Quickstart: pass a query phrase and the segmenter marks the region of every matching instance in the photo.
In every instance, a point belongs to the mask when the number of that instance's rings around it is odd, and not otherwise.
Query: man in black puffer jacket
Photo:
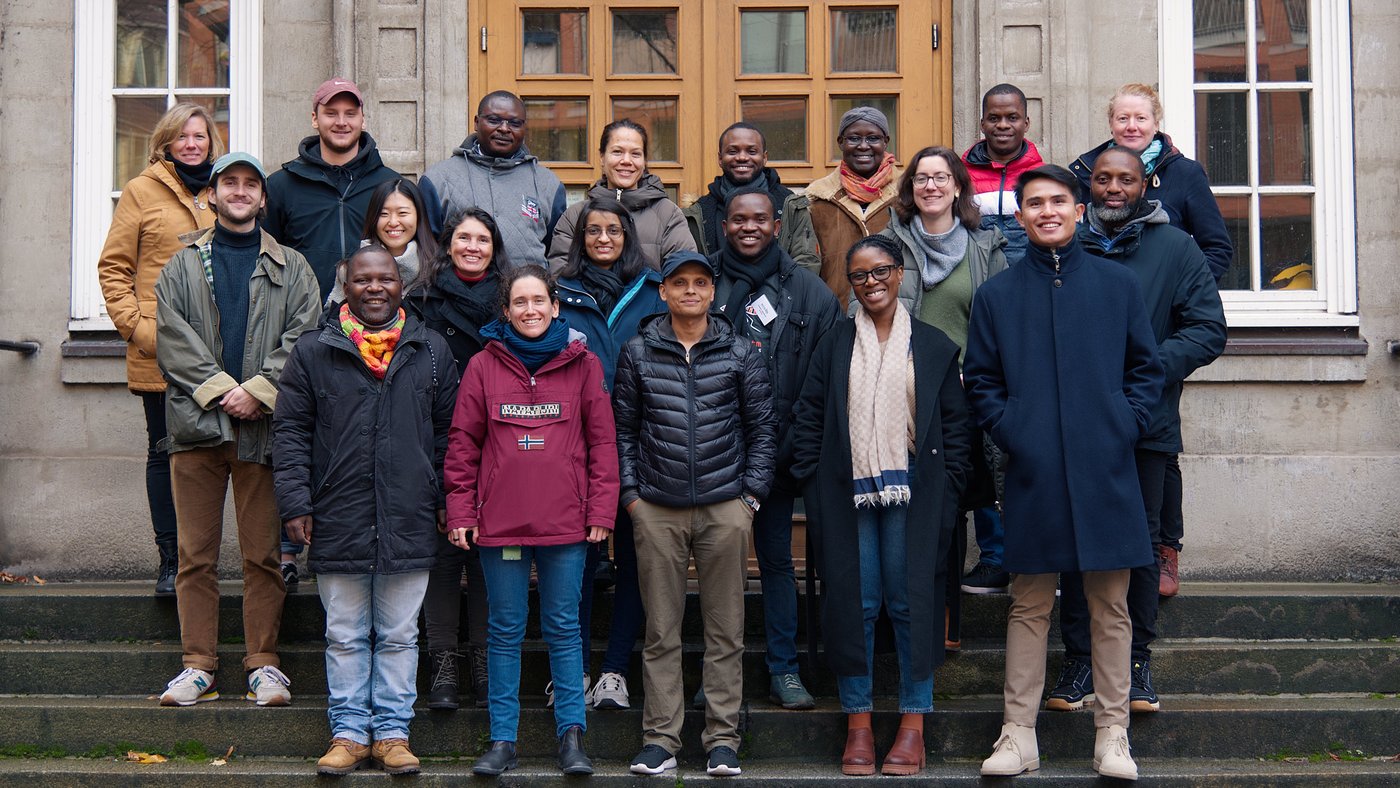
[[[618,363],[614,389],[621,477],[621,502],[633,518],[641,592],[647,620],[643,660],[645,695],[643,748],[630,765],[634,773],[657,774],[675,767],[683,719],[681,636],[688,560],[693,553],[700,582],[705,646],[703,684],[706,700],[706,726],[702,739],[711,775],[738,775],[739,721],[742,687],[744,565],[752,519],[773,483],[776,443],[771,390],[762,352],[737,335],[725,317],[711,313],[716,273],[713,263],[698,253],[684,251],[671,254],[663,263],[660,293],[670,312],[644,320],[640,333],[626,344]]]

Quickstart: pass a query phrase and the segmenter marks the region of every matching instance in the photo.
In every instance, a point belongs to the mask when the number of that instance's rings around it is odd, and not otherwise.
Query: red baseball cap
[[[363,98],[357,85],[353,82],[342,77],[332,77],[321,84],[314,93],[313,100],[313,108],[327,104],[335,96],[343,93],[350,94],[359,105],[363,106]]]

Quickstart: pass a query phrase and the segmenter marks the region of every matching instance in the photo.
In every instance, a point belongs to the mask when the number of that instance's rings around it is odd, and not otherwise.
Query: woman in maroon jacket
[[[476,774],[497,775],[517,765],[515,744],[519,718],[520,653],[527,620],[531,561],[537,570],[542,632],[548,647],[554,686],[559,765],[566,774],[592,774],[593,768],[581,745],[585,714],[581,637],[578,616],[587,542],[600,542],[613,527],[619,490],[615,424],[601,364],[559,317],[559,303],[553,280],[544,268],[531,264],[502,275],[503,317],[480,329],[488,345],[470,361],[460,386],[445,465],[449,541],[463,549],[479,548],[488,592],[488,662],[491,747],[473,767]]]

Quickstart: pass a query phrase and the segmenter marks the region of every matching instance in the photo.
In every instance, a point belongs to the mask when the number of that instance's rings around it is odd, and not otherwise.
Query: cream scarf
[[[909,362],[912,319],[901,303],[897,308],[888,340],[882,347],[872,320],[862,307],[855,314],[856,335],[850,368],[847,409],[850,429],[854,502],[856,508],[907,504],[911,495],[908,470],[908,437],[912,429],[913,410],[908,392],[913,379]]]

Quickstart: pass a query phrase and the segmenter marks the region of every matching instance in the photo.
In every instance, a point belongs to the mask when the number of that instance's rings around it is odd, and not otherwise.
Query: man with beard
[[[1132,570],[1126,600],[1133,627],[1130,710],[1149,713],[1161,708],[1150,674],[1150,646],[1156,635],[1160,568],[1170,547],[1161,543],[1161,528],[1167,465],[1182,449],[1179,404],[1183,381],[1195,370],[1211,363],[1226,347],[1226,326],[1222,304],[1206,259],[1190,235],[1170,225],[1169,217],[1158,201],[1145,199],[1145,172],[1141,158],[1122,147],[1101,153],[1092,170],[1087,221],[1076,230],[1080,243],[1095,254],[1121,264],[1138,277],[1166,378],[1162,396],[1152,408],[1150,425],[1135,446],[1135,457],[1151,541],[1158,560]],[[1047,710],[1072,710],[1093,702],[1094,678],[1091,666],[1090,624],[1081,574],[1063,574],[1060,616],[1065,659],[1059,680],[1046,701]]]
[[[740,189],[754,189],[769,192],[778,208],[773,220],[781,224],[776,243],[796,262],[814,274],[820,274],[821,260],[812,226],[809,203],[806,197],[794,193],[780,182],[779,172],[767,166],[766,138],[756,126],[738,121],[730,126],[720,136],[718,157],[722,174],[714,179],[707,192],[683,211],[690,231],[700,251],[707,256],[720,251],[724,237],[724,207],[729,197]]]
[[[184,668],[160,697],[160,705],[185,706],[217,699],[219,593],[217,567],[227,489],[231,477],[243,572],[243,624],[249,699],[261,706],[289,705],[288,679],[278,668],[277,644],[286,587],[278,567],[278,516],[273,492],[271,419],[283,367],[296,339],[316,321],[321,300],[314,274],[301,254],[280,245],[259,224],[266,180],[261,164],[248,153],[228,153],[212,167],[210,201],[216,214],[215,227],[182,236],[186,244],[163,269],[157,283],[157,362],[167,382],[166,414],[179,558],[176,586]]]
[[[483,207],[497,221],[512,264],[538,263],[547,266],[548,241],[553,235],[556,222],[567,206],[566,188],[524,145],[527,123],[525,102],[511,92],[499,90],[482,97],[474,117],[475,131],[454,151],[451,157],[428,168],[419,180],[433,233],[440,233],[444,217],[471,206]]]
[[[836,298],[815,273],[803,269],[775,239],[781,237],[783,223],[777,217],[777,201],[771,191],[749,185],[729,195],[722,226],[726,243],[712,256],[720,272],[716,288],[716,305],[734,324],[736,332],[761,351],[771,384],[779,447],[785,445],[794,405],[806,377],[810,359],[821,337],[843,316]],[[773,490],[754,517],[753,534],[762,587],[771,701],[787,709],[811,709],[815,703],[799,678],[796,646],[797,602],[791,543],[792,512],[799,485],[785,472],[791,461],[779,456]]]

